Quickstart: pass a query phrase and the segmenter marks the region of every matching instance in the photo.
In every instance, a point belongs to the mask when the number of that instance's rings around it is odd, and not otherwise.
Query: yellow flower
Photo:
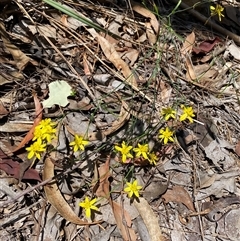
[[[35,127],[33,135],[34,135],[33,140],[33,141],[36,140],[40,139],[42,141],[46,140],[48,144],[49,143],[50,143],[52,139],[56,136],[56,129],[54,128],[56,125],[57,124],[50,119],[51,118],[47,118],[45,119],[40,121],[40,123]]]
[[[83,137],[78,135],[75,135],[74,137],[74,141],[69,144],[71,146],[73,146],[73,151],[76,152],[79,150],[84,150],[86,145],[90,142],[88,141],[83,139]]]
[[[37,140],[39,139],[43,141],[46,140],[48,144],[49,143],[50,143],[53,138],[56,137],[56,130],[54,127],[53,129],[51,125],[41,126],[43,125],[39,125],[35,127],[33,135],[34,135],[33,139],[34,140],[32,141]]]
[[[133,158],[132,153],[131,155],[130,151],[132,148],[132,146],[129,146],[125,144],[125,141],[123,141],[121,145],[121,147],[116,145],[115,144],[115,149],[121,153],[122,157],[122,161],[125,162],[126,162],[126,159],[129,158]]]
[[[143,189],[142,188],[142,186],[139,186],[137,180],[135,180],[131,183],[129,182],[125,183],[127,184],[127,187],[125,187],[124,192],[127,192],[130,199],[133,195],[133,194],[137,197],[139,197],[139,190]]]
[[[142,156],[146,159],[148,159],[147,152],[148,154],[149,149],[148,144],[142,144],[144,145],[138,144],[138,148],[134,148],[133,151],[136,152],[136,157],[138,157]]]
[[[148,153],[148,159],[150,163],[151,164],[157,165],[156,164],[156,160],[157,162],[158,158],[155,153]]]
[[[180,117],[180,121],[184,121],[184,120],[188,119],[190,123],[193,123],[193,118],[191,117],[195,117],[195,114],[193,112],[193,108],[191,107],[187,107],[183,105],[181,105],[182,110],[183,108],[183,113]]]
[[[94,204],[98,201],[97,200],[95,197],[93,200],[89,200],[89,198],[87,197],[85,197],[85,201],[84,202],[80,202],[79,205],[81,207],[85,209],[85,211],[86,217],[90,218],[91,216],[91,210],[95,210],[97,211],[99,210],[98,207],[97,208]]]
[[[56,122],[51,122],[53,121],[49,118],[47,118],[45,119],[40,121],[40,123],[38,125],[39,128],[49,127],[47,126],[55,127],[56,126]]]
[[[170,107],[166,108],[163,108],[161,112],[161,114],[165,117],[163,118],[167,121],[171,118],[175,119],[176,115],[175,117],[176,111]]]
[[[225,16],[221,13],[224,11],[224,7],[220,6],[222,5],[217,4],[216,7],[212,6],[210,6],[211,16],[218,15],[219,20],[221,21],[221,17],[223,17]]]
[[[159,132],[160,133],[159,137],[162,142],[162,139],[164,144],[165,144],[169,143],[167,142],[170,141],[174,142],[173,136],[174,132],[170,131],[170,130],[167,126],[165,130],[164,129],[160,129]]]
[[[29,152],[27,157],[29,158],[27,159],[30,159],[34,157],[35,155],[37,159],[40,159],[40,154],[45,151],[46,151],[46,144],[43,144],[41,141],[41,139],[38,139],[38,140],[34,142],[31,146],[26,148],[27,151]]]

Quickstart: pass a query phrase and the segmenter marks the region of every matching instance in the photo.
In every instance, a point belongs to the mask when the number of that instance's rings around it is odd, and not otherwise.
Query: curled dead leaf
[[[186,56],[186,64],[185,62],[187,70],[186,76],[187,80],[191,81],[196,79],[196,76],[193,66],[190,56]]]
[[[195,33],[193,32],[187,36],[184,42],[180,52],[181,52],[183,58],[185,58],[186,63],[185,63],[187,71],[186,76],[187,79],[190,80],[195,80],[196,78],[195,72],[194,71],[193,66],[190,55],[188,55],[192,53],[193,46],[195,42]]]
[[[0,126],[0,132],[6,132],[11,133],[15,132],[18,133],[23,132],[27,132],[31,130],[32,126],[32,124],[26,123],[19,123],[16,121],[12,121],[14,122],[7,122],[3,125]]]
[[[68,221],[79,225],[89,225],[98,223],[100,222],[94,222],[90,223],[82,220],[77,216],[69,205],[64,198],[61,193],[58,186],[57,187],[56,181],[52,181],[52,182],[44,186],[44,189],[47,199],[50,203],[58,211],[60,215]],[[43,180],[48,180],[46,179],[54,178],[54,165],[50,157],[47,157],[44,164],[43,176]]]
[[[167,191],[162,197],[165,201],[167,203],[172,201],[173,202],[179,202],[183,204],[190,210],[194,212],[195,212],[195,208],[194,208],[192,200],[190,196],[186,190],[181,186],[173,186],[173,188],[172,189],[168,189]]]
[[[21,168],[20,163],[17,162],[12,160],[11,158],[6,156],[4,159],[0,158],[0,170],[2,170],[6,172],[7,174],[12,175],[12,176],[20,181],[23,179],[28,180],[36,180],[41,182],[41,179],[38,172],[37,171],[33,169],[29,169],[21,171]],[[1,153],[3,151],[1,150],[0,150]]]
[[[198,47],[193,47],[193,52],[197,54],[202,53],[207,53],[211,51],[215,46],[217,44],[222,41],[221,40],[219,37],[215,37],[214,39],[210,40],[206,40],[200,43]]]
[[[195,33],[193,32],[187,36],[180,51],[183,56],[184,56],[188,53],[191,53],[193,48],[193,44],[195,43]]]
[[[99,176],[99,185],[96,191],[96,196],[101,197],[107,198],[112,209],[117,226],[121,232],[122,236],[125,241],[135,241],[137,237],[133,229],[131,228],[132,224],[131,218],[128,212],[121,207],[118,203],[112,201],[110,194],[110,184],[109,180],[110,174],[110,166],[109,168],[110,162],[110,157],[108,157],[105,163],[99,167],[98,171],[99,173],[95,176]],[[96,180],[94,180],[94,183],[96,183]]]
[[[110,158],[109,156],[106,160],[106,162],[98,168],[98,176],[96,173],[97,179],[99,176],[99,180],[96,180],[96,176],[94,181],[93,179],[93,183],[97,183],[98,181],[98,187],[96,190],[96,196],[101,197],[103,197],[109,199],[110,197],[110,192],[109,188],[110,184],[109,180],[110,174],[110,166],[109,168],[110,162]]]
[[[94,222],[87,222],[80,219],[75,213],[69,205],[62,195],[60,190],[55,180],[53,180],[53,181],[44,186],[44,189],[47,199],[52,206],[57,210],[60,215],[68,221],[79,225],[88,225],[100,223],[102,221]],[[43,175],[43,180],[54,179],[54,165],[53,161],[55,160],[56,152],[52,151],[50,155],[46,157],[44,164]],[[57,145],[57,141],[58,140],[54,139],[52,144],[55,146]],[[57,127],[57,132],[59,132],[60,124],[58,128]]]
[[[0,102],[0,119],[7,115],[9,113],[6,109],[1,101]]]
[[[150,206],[147,201],[143,198],[139,197],[139,202],[135,200],[134,202],[134,206],[136,207],[144,222],[147,228],[152,241],[164,241],[165,239],[162,235],[162,233],[158,223],[158,219],[154,213],[153,212]]]
[[[0,23],[0,35],[5,47],[11,54],[14,60],[17,67],[20,71],[24,69],[26,65],[30,62],[33,64],[37,65],[37,63],[24,54],[18,47],[11,43],[10,38],[9,40],[8,34],[5,28],[3,23],[1,21]]]
[[[124,241],[136,241],[137,237],[134,231],[131,227],[132,225],[131,218],[127,211],[122,208],[119,204],[113,201],[110,202],[113,212],[116,222],[117,226],[121,232]]]
[[[112,62],[115,67],[122,73],[125,78],[126,82],[130,84],[132,86],[136,88],[137,88],[137,82],[133,73],[130,69],[129,67],[121,57],[116,50],[113,44],[112,44],[106,39],[100,35],[93,29],[88,29],[88,30],[93,37],[96,38],[101,47],[102,50],[107,59]]]
[[[158,34],[160,26],[159,27],[159,22],[154,14],[148,9],[141,4],[137,2],[133,1],[131,1],[132,7],[134,11],[140,14],[145,17],[150,19],[150,21],[151,25],[154,30],[156,34]]]

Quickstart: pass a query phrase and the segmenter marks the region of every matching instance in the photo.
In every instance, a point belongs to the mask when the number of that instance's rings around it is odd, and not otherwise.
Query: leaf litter
[[[1,177],[0,194],[1,223],[0,240],[107,240],[239,240],[239,144],[240,117],[239,96],[240,81],[239,74],[239,43],[224,38],[193,19],[186,11],[174,13],[174,3],[164,3],[164,8],[148,2],[144,5],[130,0],[131,8],[123,2],[120,8],[106,0],[100,5],[82,1],[60,5],[75,13],[73,18],[44,3],[45,12],[36,1],[22,3],[13,0],[10,5],[5,1],[0,3],[2,18],[0,23],[1,45],[0,104],[1,130],[0,149],[0,173]],[[40,121],[48,118],[57,122],[59,130],[56,137],[40,160],[28,160],[25,148],[32,143],[33,133]],[[151,165],[140,156],[127,163],[121,163],[121,158],[114,150],[114,146],[123,142],[134,147],[147,144],[150,152],[156,153],[156,165]],[[161,113],[163,108],[171,107],[176,109],[176,115],[181,116],[181,105],[193,107],[195,116],[193,123],[171,120],[164,122]],[[98,207],[100,211],[94,212],[91,220],[87,220],[79,204],[86,196],[99,199]],[[143,186],[139,199],[130,200],[123,191],[125,183],[135,179]],[[236,6],[224,2],[227,17],[221,19],[240,35],[237,21],[230,13],[237,10]],[[158,131],[168,125],[176,134],[174,142],[163,145],[158,138]],[[70,144],[76,135],[81,136],[90,142],[83,151],[73,153]],[[79,20],[79,16],[85,18],[84,24]],[[171,27],[167,19],[171,14]],[[221,23],[214,18],[217,25]]]

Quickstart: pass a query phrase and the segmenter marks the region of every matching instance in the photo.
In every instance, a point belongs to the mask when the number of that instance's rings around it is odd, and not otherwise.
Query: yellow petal
[[[210,6],[210,10],[213,11],[216,9],[214,6]]]
[[[32,151],[30,151],[28,155],[28,159],[30,159],[34,156],[34,152]]]
[[[118,146],[115,146],[115,148],[116,150],[121,152],[122,148]]]
[[[90,218],[91,216],[91,212],[90,208],[88,208],[84,211],[86,212],[86,217]]]

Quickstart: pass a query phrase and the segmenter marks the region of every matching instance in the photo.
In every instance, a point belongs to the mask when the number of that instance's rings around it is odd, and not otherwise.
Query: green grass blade
[[[84,17],[79,15],[75,11],[70,9],[69,7],[65,6],[64,5],[53,0],[44,0],[42,1],[48,4],[58,10],[82,22],[82,23],[95,29],[98,31],[100,31],[105,33],[115,38],[120,39],[121,39],[121,37],[117,35],[106,30],[99,25]]]

